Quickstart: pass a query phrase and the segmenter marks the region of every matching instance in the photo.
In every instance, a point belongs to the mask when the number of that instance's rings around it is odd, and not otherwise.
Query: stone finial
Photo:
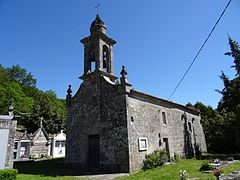
[[[127,73],[128,74],[126,70],[126,68],[123,64],[122,69],[123,70],[119,73],[123,76],[121,77],[127,77]]]
[[[68,95],[71,95],[72,91],[71,89],[71,85],[69,85],[69,87],[67,91]]]
[[[13,98],[11,98],[10,104],[8,110],[9,116],[13,116],[14,115],[13,112]]]
[[[71,86],[70,84],[67,91],[66,102],[67,107],[69,107],[71,105],[72,91]]]
[[[127,74],[128,74],[126,70],[126,67],[124,66],[122,66],[122,71],[120,72],[121,76],[120,80],[121,82],[121,86],[123,87],[124,91],[125,92],[130,93],[131,87],[133,85],[129,84]]]
[[[128,83],[128,81],[127,74],[128,74],[126,70],[126,68],[123,64],[122,69],[120,73],[122,75],[120,79],[121,81],[121,83]]]

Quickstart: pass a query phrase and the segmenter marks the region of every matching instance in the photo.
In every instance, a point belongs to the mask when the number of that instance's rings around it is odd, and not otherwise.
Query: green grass
[[[223,169],[223,173],[226,175],[229,174],[234,171],[238,170],[239,172],[240,168],[240,162],[236,162],[236,163],[226,166],[223,168],[221,169]]]
[[[75,177],[81,174],[82,173],[77,170],[71,169],[64,166],[64,159],[60,158],[61,159],[54,159],[39,161],[33,162],[35,161],[19,162],[14,162],[14,168],[18,170],[17,180],[39,180],[41,179],[46,180],[50,180],[54,179],[59,180],[76,180],[82,179],[86,180],[86,178]]]
[[[18,170],[19,174],[17,176],[17,180],[41,180],[39,179],[48,180],[55,180],[53,179],[60,180],[85,180],[88,178],[83,178],[77,177],[82,173],[77,170],[71,169],[64,166],[64,159],[50,159],[52,160],[47,160],[35,162],[23,162],[14,164],[14,168]],[[176,163],[170,165],[166,165],[154,169],[143,171],[137,172],[139,173],[134,173],[128,176],[117,178],[119,180],[175,180],[179,180],[179,170],[186,170],[189,174],[189,178],[198,178],[201,180],[215,180],[213,173],[203,173],[199,171],[203,160],[189,159],[191,160],[182,160]],[[224,174],[226,175],[236,170],[240,170],[240,162],[236,162],[236,163],[226,166],[222,168]]]
[[[134,173],[129,176],[121,177],[117,179],[120,180],[160,180],[158,179],[165,180],[178,180],[179,178],[179,171],[182,170],[186,170],[189,174],[189,178],[198,178],[201,180],[214,180],[216,179],[213,173],[203,173],[199,171],[200,168],[203,161],[201,160],[189,159],[191,160],[183,160],[179,162],[175,163],[171,165],[164,165],[164,166],[149,170],[145,171],[141,171],[137,173]],[[231,165],[229,165],[223,168],[224,174],[228,174],[233,171],[236,170],[240,170],[240,162],[238,162]]]
[[[68,176],[58,176],[54,177],[48,176],[34,175],[18,174],[17,179],[18,180],[79,180],[84,179],[82,178],[80,179],[80,178]]]

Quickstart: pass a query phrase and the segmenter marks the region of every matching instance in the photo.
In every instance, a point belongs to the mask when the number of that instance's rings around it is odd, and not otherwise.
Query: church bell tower
[[[100,18],[98,14],[97,15],[95,19],[92,23],[90,29],[90,36],[86,37],[79,41],[84,45],[84,76],[96,70],[98,70],[114,75],[114,68],[113,49],[113,45],[117,42],[107,36],[107,29],[103,22]]]

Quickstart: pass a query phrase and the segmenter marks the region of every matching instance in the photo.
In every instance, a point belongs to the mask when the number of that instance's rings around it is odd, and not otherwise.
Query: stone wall
[[[127,122],[126,103],[126,97],[125,93],[120,85],[114,85],[109,83],[109,80],[106,80],[107,77],[102,77],[101,86],[101,116],[100,120],[101,126],[101,156],[102,166],[109,171],[129,172],[129,159],[128,138]]]
[[[99,92],[100,83],[99,79],[92,77],[90,79],[83,82],[80,87],[75,96],[71,100],[70,104],[68,108],[68,116],[66,138],[66,153],[65,162],[72,165],[76,166],[80,168],[87,168],[88,164],[87,160],[88,156],[88,135],[96,135],[100,133],[100,90]]]
[[[100,139],[100,169],[105,171],[128,172],[129,168],[128,145],[127,124],[126,111],[125,94],[121,93],[121,89],[119,85],[114,85],[108,77],[102,75],[100,71],[96,71],[89,75],[84,81],[76,94],[71,101],[71,105],[68,109],[67,140],[66,138],[66,163],[74,165],[83,168],[88,168],[88,156],[89,158],[88,149],[88,137],[91,135],[99,135]]]
[[[89,135],[99,135],[100,139],[100,160],[99,169],[107,171],[124,172],[132,172],[141,169],[143,160],[145,159],[145,155],[150,153],[158,149],[169,149],[169,158],[173,158],[175,153],[185,157],[193,156],[200,151],[205,153],[206,149],[205,139],[202,127],[200,123],[200,113],[184,106],[129,89],[123,84],[116,85],[110,80],[112,76],[108,76],[104,73],[100,71],[96,71],[84,77],[84,80],[75,96],[69,101],[68,114],[67,134],[66,147],[66,163],[71,164],[80,168],[88,168],[89,154]],[[147,138],[148,146],[147,150],[139,151],[139,138]],[[163,122],[163,111],[166,117],[166,122]]]
[[[132,90],[127,99],[127,113],[129,125],[128,131],[130,144],[130,172],[135,171],[141,169],[143,160],[145,159],[145,155],[150,153],[158,149],[166,149],[166,145],[164,141],[164,137],[168,139],[169,147],[169,153],[170,157],[174,157],[174,152],[182,156],[190,156],[189,151],[191,153],[195,153],[194,145],[198,145],[201,151],[206,151],[206,147],[205,140],[202,128],[200,122],[200,118],[199,113],[193,111],[183,106],[162,100],[139,92]],[[138,143],[138,139],[142,137],[147,138],[148,142],[148,149],[145,151],[139,151]],[[166,125],[163,121],[162,112],[164,112],[166,116]],[[189,126],[191,126],[191,132]]]
[[[9,119],[1,119],[0,117],[0,130],[3,129],[7,129],[9,130],[7,147],[7,151],[5,163],[5,168],[12,168],[13,166],[13,156],[14,142],[14,138],[16,130],[17,122],[17,121],[11,118]]]

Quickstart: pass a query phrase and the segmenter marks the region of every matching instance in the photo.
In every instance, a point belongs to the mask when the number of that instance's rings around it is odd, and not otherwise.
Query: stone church
[[[107,30],[105,25],[98,14],[90,26],[90,35],[80,41],[84,46],[84,74],[79,78],[83,81],[75,95],[72,96],[71,86],[69,86],[67,97],[67,107],[68,115],[66,149],[66,155],[65,164],[72,165],[84,169],[96,169],[104,171],[119,172],[133,172],[141,169],[145,155],[159,149],[166,150],[170,160],[176,154],[186,157],[193,156],[198,153],[207,152],[205,138],[200,120],[200,111],[188,108],[183,105],[165,100],[157,97],[134,90],[128,80],[126,68],[122,67],[120,80],[114,75],[114,64],[113,47],[116,43],[116,41],[107,36]]]

